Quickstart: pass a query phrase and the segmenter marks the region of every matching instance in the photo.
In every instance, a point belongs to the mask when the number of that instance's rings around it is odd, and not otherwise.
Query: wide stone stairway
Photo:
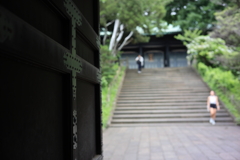
[[[209,94],[209,90],[207,86],[195,72],[192,68],[186,67],[182,68],[173,68],[151,69],[144,69],[142,73],[138,74],[136,70],[128,70],[126,74],[120,94],[119,94],[116,107],[112,117],[111,126],[146,126],[166,124],[204,124],[209,125],[209,113],[206,108],[206,101]],[[224,107],[220,103],[221,109],[217,114],[216,125],[234,125],[233,119]]]

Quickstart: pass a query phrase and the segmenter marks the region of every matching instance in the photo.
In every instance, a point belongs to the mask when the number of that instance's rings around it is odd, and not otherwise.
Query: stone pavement
[[[103,132],[103,142],[104,160],[240,160],[240,126],[223,126],[197,125],[181,125],[170,125],[138,127],[111,127]]]

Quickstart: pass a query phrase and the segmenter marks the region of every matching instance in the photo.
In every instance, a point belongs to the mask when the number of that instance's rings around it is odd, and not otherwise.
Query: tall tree
[[[109,44],[109,50],[111,50],[113,55],[115,55],[126,45],[132,41],[138,42],[139,41],[143,42],[148,41],[148,37],[142,34],[150,34],[154,32],[156,34],[161,34],[162,22],[163,16],[164,18],[166,11],[164,6],[172,0],[101,0],[100,7],[100,18],[101,26],[105,34],[103,40],[103,45]],[[110,30],[111,36],[107,35]]]
[[[210,36],[216,38],[220,38],[224,39],[227,45],[230,46],[236,47],[240,47],[240,6],[234,5],[236,6],[226,8],[226,9],[222,11],[215,14],[217,19],[216,26],[212,32],[211,31]]]
[[[219,5],[228,6],[233,6],[238,5],[236,6],[240,7],[240,0],[211,0],[212,2]]]
[[[229,1],[230,0],[220,0],[223,2],[221,3],[212,2],[217,0],[174,0],[166,6],[167,14],[166,12],[165,20],[169,23],[174,25],[178,25],[182,28],[180,29],[190,30],[199,29],[206,33],[207,29],[209,29],[215,20],[214,13],[217,11],[221,11]]]
[[[216,38],[220,38],[224,40],[225,40],[226,44],[236,51],[237,53],[234,57],[230,58],[224,57],[218,57],[219,62],[224,66],[229,69],[236,75],[240,78],[240,0],[229,0],[231,4],[227,8],[220,12],[215,13],[216,19],[217,19],[216,26],[212,32],[210,34],[211,37]],[[221,3],[221,0],[214,0],[220,3]]]

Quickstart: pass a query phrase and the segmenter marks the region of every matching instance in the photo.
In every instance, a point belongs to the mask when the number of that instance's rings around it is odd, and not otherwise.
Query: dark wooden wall
[[[0,115],[0,125],[1,129],[0,136],[0,159],[9,160],[76,160],[81,160],[102,159],[101,112],[101,94],[100,81],[101,79],[99,57],[99,2],[95,0],[24,0],[18,1],[14,0],[0,1],[0,85],[0,102],[1,106]]]

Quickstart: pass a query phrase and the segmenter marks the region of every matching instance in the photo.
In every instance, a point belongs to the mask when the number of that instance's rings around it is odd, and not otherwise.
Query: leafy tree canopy
[[[231,48],[225,45],[225,41],[219,38],[212,38],[208,36],[199,36],[194,39],[189,43],[186,45],[188,49],[188,59],[191,60],[196,59],[197,63],[201,62],[208,66],[213,67],[217,67],[221,68],[225,70],[230,70],[236,76],[240,78],[240,66],[239,59],[240,61],[240,56],[239,52],[235,51]]]
[[[101,26],[105,27],[108,23],[117,19],[119,19],[122,24],[124,24],[124,29],[129,32],[134,31],[135,35],[139,33],[136,29],[136,27],[139,27],[144,33],[149,34],[153,33],[160,34],[162,26],[161,25],[162,20],[166,13],[165,6],[168,3],[173,0],[101,0],[100,3],[100,22]],[[148,39],[143,39],[138,34],[136,38],[141,40],[139,41],[145,41]],[[109,27],[111,31],[112,28]]]
[[[192,31],[190,30],[184,30],[183,36],[182,34],[178,34],[178,35],[173,38],[175,38],[179,40],[183,41],[184,45],[187,45],[189,43],[195,38],[201,35],[202,31],[197,29]]]
[[[240,7],[240,0],[210,0],[214,3],[219,5],[228,6],[226,5],[230,6],[233,6],[238,5],[236,6]]]
[[[166,14],[165,20],[169,23],[175,25],[179,25],[182,29],[191,30],[195,29],[199,29],[205,32],[212,25],[215,20],[214,14],[216,11],[220,11],[224,9],[225,5],[229,3],[229,0],[218,0],[174,0],[166,6],[167,13]]]
[[[235,5],[234,7],[229,7],[222,11],[215,14],[217,20],[216,25],[216,26],[212,32],[210,34],[211,37],[216,38],[220,38],[224,39],[227,45],[230,46],[236,47],[240,47],[240,6]]]
[[[195,38],[192,42],[186,45],[188,49],[188,54],[194,57],[198,62],[202,62],[207,65],[210,66],[220,65],[219,64],[219,63],[216,59],[217,56],[225,55],[226,56],[231,57],[236,55],[236,52],[235,52],[226,46],[224,40],[223,40],[219,38],[211,38],[208,36],[200,36],[196,38]]]

